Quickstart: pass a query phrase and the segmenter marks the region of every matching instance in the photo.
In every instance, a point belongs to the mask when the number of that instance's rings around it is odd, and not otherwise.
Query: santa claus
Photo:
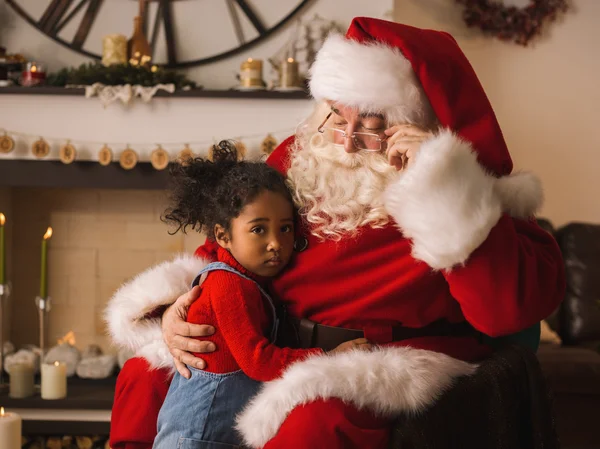
[[[280,379],[267,383],[238,419],[238,428],[249,446],[269,448],[385,448],[392,418],[400,413],[424,410],[459,376],[473,374],[476,362],[491,352],[480,335],[495,337],[516,333],[539,322],[558,306],[565,289],[561,255],[553,238],[537,226],[532,216],[543,200],[539,181],[530,174],[511,174],[512,163],[494,112],[470,64],[449,34],[368,18],[355,18],[345,36],[330,36],[318,54],[310,74],[310,90],[318,105],[312,115],[270,156],[268,163],[288,175],[302,219],[293,264],[273,282],[272,290],[285,305],[301,345],[328,348],[342,341],[364,336],[378,349],[313,357],[291,366]],[[187,292],[191,281],[210,258],[215,245],[209,241],[193,255],[154,267],[121,288],[111,301],[106,315],[115,342],[137,353],[125,366],[119,377],[113,413],[112,448],[150,448],[156,431],[156,416],[167,389],[173,355],[181,373],[186,373],[185,363],[199,367],[204,362],[188,353],[215,350],[201,341],[209,326],[185,326],[185,310],[198,291]]]

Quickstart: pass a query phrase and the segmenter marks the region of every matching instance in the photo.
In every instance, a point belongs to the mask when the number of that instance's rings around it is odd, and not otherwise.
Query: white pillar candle
[[[64,363],[54,362],[54,364],[41,364],[41,395],[42,399],[61,399],[67,396],[67,385],[66,366]]]
[[[0,407],[0,448],[5,449],[20,449],[22,441],[22,422],[21,418],[18,414],[5,412],[4,407]]]
[[[12,398],[26,398],[32,396],[34,392],[34,370],[32,366],[28,364],[14,364],[9,369],[10,380],[9,389],[9,396]]]

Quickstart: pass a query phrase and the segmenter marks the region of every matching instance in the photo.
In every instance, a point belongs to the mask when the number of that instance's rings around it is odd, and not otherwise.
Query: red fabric
[[[491,336],[507,335],[527,328],[549,315],[560,304],[565,288],[565,281],[560,251],[553,237],[531,221],[517,220],[504,216],[492,230],[487,240],[474,252],[465,266],[453,269],[451,273],[433,272],[427,265],[412,258],[410,241],[404,238],[392,224],[381,229],[363,228],[358,237],[340,242],[322,241],[307,233],[308,249],[296,254],[291,264],[272,284],[273,291],[285,301],[291,315],[310,319],[321,324],[361,329],[402,325],[410,327],[421,327],[442,318],[455,322],[467,320],[478,329]],[[282,167],[289,159],[289,149],[282,145],[271,154],[267,162],[276,167]]]
[[[114,402],[111,417],[110,445],[112,449],[151,449],[157,430],[157,417],[168,390],[171,376],[167,370],[151,370],[146,360],[142,358],[132,358],[125,363],[117,379]]]
[[[244,279],[235,274],[220,270],[210,272],[203,283],[200,297],[190,306],[187,319],[190,323],[215,325],[216,333],[209,337],[202,337],[197,339],[214,342],[218,350],[212,353],[195,354],[205,360],[207,364],[206,371],[216,373],[227,373],[241,369],[250,377],[259,381],[268,381],[277,378],[288,365],[311,354],[322,353],[319,349],[299,349],[280,348],[271,343],[265,336],[270,334],[272,314],[265,304],[265,300],[257,287],[252,281]],[[219,247],[217,251],[217,260],[226,263],[247,276],[257,279],[254,275],[241,266],[227,250]]]
[[[275,437],[266,444],[263,449],[297,449],[316,448],[339,449],[380,449],[388,447],[391,433],[390,420],[374,416],[366,410],[359,410],[337,399],[319,400],[295,408],[286,419]]]
[[[373,41],[399,49],[409,61],[426,94],[441,125],[450,129],[467,141],[471,142],[478,155],[479,162],[497,175],[504,175],[512,172],[512,161],[492,107],[471,65],[452,36],[444,32],[414,28],[407,25],[370,18],[360,17],[353,20],[345,37],[364,43],[372,43]]]

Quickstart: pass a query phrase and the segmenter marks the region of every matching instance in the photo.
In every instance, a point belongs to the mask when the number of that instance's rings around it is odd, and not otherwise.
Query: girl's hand
[[[387,146],[386,155],[389,163],[398,170],[406,169],[414,160],[414,156],[419,150],[423,142],[434,136],[432,132],[424,130],[413,125],[405,124],[393,126],[385,130],[386,136],[390,136],[387,140]]]
[[[373,347],[366,338],[360,338],[354,340],[348,341],[341,344],[329,352],[331,354],[346,352],[354,349],[369,350]]]

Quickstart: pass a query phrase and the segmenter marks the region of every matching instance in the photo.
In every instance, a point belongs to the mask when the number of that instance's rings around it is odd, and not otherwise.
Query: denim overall
[[[234,429],[235,417],[257,392],[261,383],[250,378],[240,370],[234,372],[219,374],[207,372],[188,366],[192,375],[189,380],[176,373],[171,383],[166,398],[158,415],[158,433],[152,449],[232,449],[242,444],[241,438]],[[274,305],[270,297],[258,283],[223,262],[217,262],[207,265],[198,275],[191,286],[197,285],[203,273],[218,270],[224,270],[238,275],[255,283],[267,301],[273,313],[273,325],[271,331],[271,342],[275,341],[278,324]]]

